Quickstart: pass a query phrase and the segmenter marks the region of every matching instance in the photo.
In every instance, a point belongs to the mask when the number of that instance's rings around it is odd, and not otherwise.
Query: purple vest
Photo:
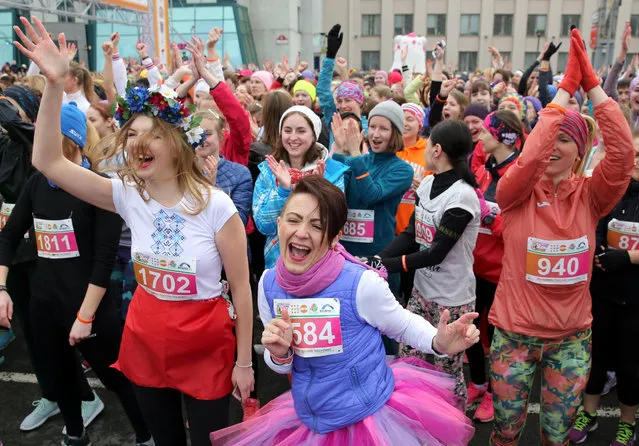
[[[293,367],[292,393],[296,412],[301,421],[314,432],[324,434],[349,426],[362,420],[375,412],[385,405],[394,390],[395,384],[393,374],[385,361],[385,351],[379,330],[365,322],[359,315],[356,305],[357,288],[364,268],[346,260],[343,270],[335,281],[320,293],[304,298],[335,298],[340,300],[340,323],[342,332],[343,352],[338,354],[311,358],[305,358],[295,355]],[[275,268],[265,272],[263,283],[266,299],[274,316],[273,299],[292,299],[299,298],[285,292],[276,282]]]

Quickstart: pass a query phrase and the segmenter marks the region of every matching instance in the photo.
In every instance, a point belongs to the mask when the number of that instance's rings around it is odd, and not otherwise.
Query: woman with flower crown
[[[190,425],[191,445],[208,445],[208,434],[227,425],[229,396],[235,386],[243,399],[247,398],[254,384],[251,360],[252,308],[244,227],[230,198],[215,188],[199,167],[193,147],[203,142],[205,134],[187,108],[176,99],[176,92],[165,87],[152,89],[128,87],[125,98],[120,98],[116,116],[122,125],[116,145],[126,152],[126,167],[118,172],[119,179],[106,179],[65,159],[59,140],[60,124],[58,119],[70,56],[63,33],[58,36],[59,48],[54,44],[42,23],[34,16],[33,25],[21,17],[26,33],[15,27],[22,44],[16,42],[17,48],[37,64],[47,81],[38,118],[33,151],[33,164],[50,180],[69,193],[100,208],[119,213],[132,230],[132,255],[138,287],[128,313],[118,360],[114,366],[132,381],[142,412],[157,445],[187,445],[181,406],[184,399]],[[233,296],[233,306],[221,297],[220,275],[223,267]]]

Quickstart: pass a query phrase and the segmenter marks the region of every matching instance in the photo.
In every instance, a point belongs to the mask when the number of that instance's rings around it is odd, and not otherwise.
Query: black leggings
[[[68,435],[73,436],[80,436],[84,430],[81,410],[81,390],[77,378],[77,358],[75,348],[69,345],[69,334],[75,319],[75,312],[60,302],[34,297],[31,301],[31,318],[34,330],[35,346],[53,374],[55,397],[64,419]],[[92,328],[97,337],[84,340],[77,347],[106,388],[116,393],[135,432],[137,442],[144,442],[151,438],[142,416],[131,384],[123,374],[110,366],[117,360],[121,338],[120,318],[115,305],[114,297],[107,292],[96,313]]]
[[[186,446],[186,437],[182,407],[182,399],[184,399],[189,425],[190,437],[192,446],[210,446],[210,433],[228,426],[230,394],[217,400],[198,400],[175,389],[146,387],[134,385],[135,392],[146,421],[154,438],[156,446]]]
[[[620,403],[629,406],[639,405],[639,306],[622,305],[609,301],[604,297],[593,297],[592,312],[593,316],[592,331],[592,361],[590,374],[586,389],[586,394],[593,395],[600,395],[605,385],[608,370],[615,370],[617,379],[617,393]]]
[[[493,303],[497,286],[498,285],[476,276],[476,299],[475,310],[480,316],[474,320],[474,324],[479,328],[484,312],[488,313]],[[482,385],[488,382],[485,369],[485,355],[483,346],[481,340],[466,350],[470,372],[472,382],[477,385]],[[487,323],[489,341],[492,342],[494,331],[494,327]]]
[[[8,291],[14,302],[16,315],[21,326],[29,357],[33,368],[43,397],[53,402],[57,401],[53,371],[39,352],[35,345],[34,333],[30,310],[31,294],[29,285],[36,261],[29,261],[11,266],[7,279],[7,285]],[[90,401],[94,399],[93,393],[85,377],[79,362],[76,360],[75,374],[81,390],[81,397],[83,401]]]

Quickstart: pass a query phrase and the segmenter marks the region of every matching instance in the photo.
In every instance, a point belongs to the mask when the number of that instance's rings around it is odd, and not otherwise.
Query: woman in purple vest
[[[260,410],[252,420],[210,434],[213,445],[297,444],[328,445],[370,444],[383,445],[466,445],[474,433],[471,422],[460,409],[453,393],[455,380],[417,358],[402,359],[387,365],[381,333],[431,354],[452,356],[479,341],[479,331],[471,322],[478,314],[468,313],[449,325],[449,312],[444,310],[438,327],[404,309],[398,304],[384,279],[385,271],[371,269],[348,254],[338,242],[347,217],[347,207],[343,192],[323,178],[312,174],[300,181],[288,199],[278,220],[278,232],[281,254],[276,267],[266,271],[259,282],[258,299],[260,314],[265,327],[262,338],[267,366],[281,374],[292,372],[292,391],[279,397]]]

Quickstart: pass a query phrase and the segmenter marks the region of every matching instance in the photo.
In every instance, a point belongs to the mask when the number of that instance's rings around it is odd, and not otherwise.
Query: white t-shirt
[[[112,179],[113,200],[117,212],[131,229],[132,253],[138,283],[155,296],[164,300],[204,300],[220,296],[223,290],[220,279],[223,266],[215,241],[215,235],[237,211],[231,199],[223,191],[213,190],[207,207],[197,215],[186,214],[181,202],[170,208],[166,208],[154,200],[144,201],[134,186],[130,184],[124,185],[120,179]]]
[[[424,298],[444,306],[452,307],[467,304],[475,300],[475,278],[473,272],[473,255],[480,224],[480,211],[479,200],[473,188],[461,179],[450,186],[447,190],[431,200],[430,194],[435,176],[430,175],[424,179],[417,191],[420,202],[415,209],[416,240],[423,249],[430,247],[445,211],[449,209],[460,208],[469,212],[473,217],[460,238],[440,264],[425,268],[421,268],[416,271],[414,285]]]

